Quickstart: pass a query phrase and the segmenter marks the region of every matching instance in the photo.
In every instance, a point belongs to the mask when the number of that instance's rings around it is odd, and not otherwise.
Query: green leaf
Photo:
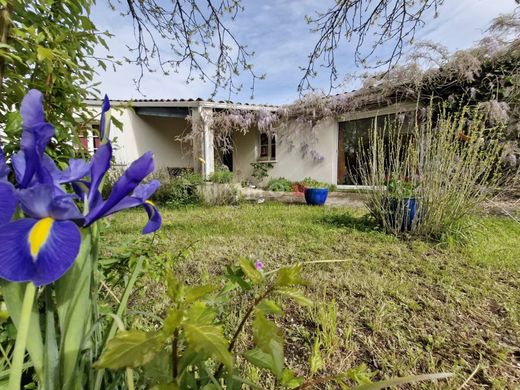
[[[187,313],[187,321],[192,323],[208,325],[214,322],[216,316],[214,311],[204,302],[199,301],[193,304],[189,309]]]
[[[429,381],[441,379],[445,379],[453,376],[453,373],[439,373],[435,374],[431,374],[417,375],[391,379],[374,383],[361,385],[353,388],[352,390],[379,390],[388,388],[393,386],[397,386],[405,384],[413,383],[421,381]]]
[[[149,362],[147,364],[143,365],[140,371],[142,372],[143,378],[142,378],[149,386],[163,384],[168,384],[172,379],[172,365],[171,358],[172,360],[171,352],[164,348]]]
[[[268,299],[263,299],[256,307],[257,309],[262,311],[266,315],[270,314],[277,315],[281,315],[283,314],[283,310],[277,305],[275,301]]]
[[[254,322],[253,323],[253,335],[256,346],[262,350],[262,351],[270,356],[273,362],[272,369],[273,374],[278,378],[280,378],[282,374],[284,365],[283,340],[282,334],[274,322],[268,320],[261,311],[257,310]]]
[[[166,384],[160,384],[153,387],[152,388],[151,390],[179,390],[179,388],[176,384],[172,383],[168,383]]]
[[[221,388],[212,383],[208,384],[207,384],[200,389],[202,390],[220,390]]]
[[[167,278],[167,293],[171,300],[175,303],[180,304],[184,296],[184,286],[172,273],[168,273]]]
[[[182,321],[184,314],[185,313],[181,310],[172,308],[174,309],[168,309],[167,315],[164,321],[163,328],[163,332],[168,336],[172,335],[175,330],[179,327]]]
[[[310,371],[312,375],[316,374],[319,370],[323,369],[325,365],[320,349],[321,347],[321,343],[319,337],[316,337],[314,342],[313,347],[311,354],[309,358]]]
[[[275,286],[282,287],[286,286],[305,285],[306,282],[301,276],[302,265],[297,265],[295,266],[282,268],[278,271],[277,276],[275,283]]]
[[[295,288],[288,287],[284,287],[282,288],[278,288],[274,291],[290,298],[300,305],[303,306],[312,306],[313,302],[308,298],[304,296],[302,292]]]
[[[92,267],[93,261],[92,253],[94,240],[93,227],[88,229],[82,229],[82,242],[78,256],[73,265],[65,275],[55,283],[56,302],[61,336],[60,355],[60,374],[64,384],[69,387],[74,383],[77,378],[76,372],[79,355],[86,333],[90,331],[91,323],[90,312],[92,303],[90,294],[91,290]]]
[[[120,303],[116,312],[116,318],[121,318],[123,314],[126,310],[128,306],[128,302],[131,293],[139,275],[142,269],[144,259],[140,258],[134,268],[126,286],[122,297]],[[114,320],[106,337],[104,340],[103,346],[101,350],[105,349],[108,341],[112,339],[116,333],[117,329],[117,325],[115,320]],[[96,375],[94,389],[97,390],[101,388],[101,386],[104,374],[105,369],[98,369]]]
[[[28,333],[26,348],[29,353],[32,362],[39,378],[43,380],[43,370],[44,348],[40,323],[38,305],[34,304],[32,309],[31,318]],[[8,282],[0,279],[0,284],[2,291],[2,295],[11,318],[15,326],[18,326],[20,321],[20,315],[26,284],[24,283],[20,283]]]
[[[253,349],[248,351],[244,353],[244,356],[249,362],[257,367],[267,369],[273,371],[273,360],[271,356],[258,348]]]
[[[38,61],[52,61],[52,60],[54,56],[53,50],[40,46],[38,46],[37,49],[37,55]]]
[[[179,373],[179,377],[183,377],[183,375],[187,368],[198,363],[198,362],[202,360],[203,356],[199,353],[188,347],[189,348],[185,349],[180,357],[178,364]]]
[[[226,367],[230,368],[233,364],[233,360],[232,356],[228,350],[228,342],[224,337],[222,327],[214,325],[207,325],[190,322],[185,322],[183,326],[186,338],[190,347],[196,351],[205,353],[211,356],[218,361],[223,363]]]
[[[59,374],[59,366],[58,368],[59,357],[55,321],[55,308],[52,299],[52,290],[46,287],[44,292],[45,298],[45,343],[44,364],[45,388],[50,389],[56,388],[58,386]]]
[[[256,268],[252,261],[246,258],[241,258],[239,261],[240,266],[245,275],[250,279],[253,284],[257,284],[261,283],[264,279],[264,277]]]
[[[115,337],[109,341],[107,347],[100,357],[99,361],[94,364],[94,368],[102,368],[117,369],[129,367],[134,368],[139,367],[151,361],[162,348],[165,340],[161,333],[153,332],[145,332],[136,330],[118,332]]]
[[[294,389],[301,385],[304,381],[305,379],[301,377],[296,377],[292,371],[288,369],[284,369],[282,377],[281,380],[281,385],[290,389]]]
[[[186,303],[191,303],[196,301],[207,296],[209,294],[216,290],[217,287],[212,285],[203,285],[201,286],[187,287],[186,290],[185,295],[185,299]]]

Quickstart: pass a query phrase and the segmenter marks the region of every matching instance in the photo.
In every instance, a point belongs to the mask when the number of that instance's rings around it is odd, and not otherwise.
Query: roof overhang
[[[120,100],[111,101],[111,106],[123,108],[126,107],[131,107],[137,110],[141,108],[166,108],[195,109],[202,108],[236,110],[251,110],[256,111],[261,110],[276,111],[279,106],[268,105],[226,102],[222,101],[217,102],[200,100],[193,100],[162,100],[134,101],[130,100],[126,101]],[[84,102],[89,106],[101,106],[103,100],[95,99],[87,100]]]

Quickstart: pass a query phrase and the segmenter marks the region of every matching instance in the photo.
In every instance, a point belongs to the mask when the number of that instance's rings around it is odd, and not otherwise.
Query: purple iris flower
[[[109,132],[110,121],[106,118],[109,111],[111,107],[109,99],[107,95],[105,95],[103,100],[101,114],[99,129],[100,129],[100,138],[103,142],[108,140]]]
[[[47,145],[54,133],[54,128],[46,122],[43,110],[43,96],[39,91],[31,90],[22,101],[21,112],[23,119],[23,132],[20,152],[12,156],[12,163],[17,181],[16,189],[7,179],[10,171],[0,147],[0,278],[18,282],[30,281],[39,286],[49,284],[60,278],[73,264],[79,252],[81,241],[80,228],[89,226],[100,218],[130,207],[143,206],[150,218],[142,233],[155,232],[161,226],[161,217],[156,207],[148,199],[159,186],[157,180],[144,185],[140,182],[154,169],[152,153],[147,153],[133,163],[116,183],[108,199],[104,200],[100,194],[100,185],[110,166],[112,148],[109,142],[101,146],[90,162],[71,158],[68,168],[61,171],[44,152]],[[88,215],[82,214],[76,204],[77,195],[68,194],[60,185],[70,182],[87,204]],[[105,96],[101,118],[106,121],[105,115],[111,106]],[[26,217],[11,221],[18,206]],[[105,121],[101,127],[104,132],[109,126]]]
[[[144,178],[150,174],[154,169],[153,154],[150,152],[146,153],[130,165],[119,179],[115,183],[109,196],[106,200],[102,199],[99,189],[100,184],[109,167],[112,156],[112,149],[109,142],[99,148],[92,160],[91,177],[88,194],[89,212],[86,217],[86,226],[90,225],[97,220],[103,217],[125,209],[140,206],[144,207],[149,217],[149,221],[142,232],[145,234],[156,231],[161,225],[161,217],[157,209],[153,203],[147,199],[156,191],[160,184],[156,179],[147,184],[141,184]]]
[[[28,217],[0,225],[0,250],[2,254],[0,261],[0,277],[12,281],[20,282],[31,281],[37,286],[48,284],[56,280],[64,274],[72,265],[79,251],[81,240],[81,235],[78,226],[74,221],[81,222],[84,218],[69,195],[56,196],[54,186],[50,184],[38,184],[30,188],[19,190],[16,197],[24,213]],[[12,195],[5,193],[0,193],[0,197]]]
[[[13,164],[15,167],[15,172],[24,173],[18,177],[19,187],[24,188],[28,187],[35,174],[37,174],[39,163],[44,153],[46,146],[54,134],[54,127],[45,120],[45,115],[43,109],[43,97],[42,93],[36,90],[30,90],[22,101],[20,110],[23,120],[21,146],[21,150],[17,155],[13,157]]]

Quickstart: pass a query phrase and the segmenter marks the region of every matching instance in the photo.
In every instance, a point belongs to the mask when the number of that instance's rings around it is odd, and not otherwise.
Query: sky
[[[246,44],[255,54],[251,61],[257,74],[266,74],[266,79],[256,81],[253,100],[251,97],[251,78],[241,76],[242,91],[229,97],[229,91],[219,91],[214,99],[256,103],[281,104],[293,102],[299,95],[297,89],[302,73],[298,68],[307,64],[307,57],[319,36],[312,32],[304,17],[332,5],[334,0],[243,0],[244,11],[227,25],[242,44]],[[482,37],[491,20],[500,14],[513,11],[516,5],[514,0],[445,0],[437,18],[429,18],[428,23],[417,33],[416,40],[428,40],[439,42],[452,51],[470,47]],[[208,100],[213,90],[212,85],[199,80],[186,84],[187,68],[167,76],[158,70],[144,73],[139,92],[133,80],[139,76],[139,68],[135,65],[125,63],[114,72],[110,67],[105,71],[98,69],[97,79],[100,83],[99,89],[114,99],[204,98]],[[110,54],[118,59],[130,55],[127,47],[134,44],[132,21],[109,8],[107,0],[99,0],[92,12],[92,17],[99,30],[109,30],[115,36],[109,40]],[[361,70],[354,65],[352,45],[344,41],[336,56],[341,75]],[[320,70],[313,87],[329,92],[329,81],[327,70]],[[353,89],[356,85],[346,85],[333,92],[340,92]],[[96,51],[99,56],[107,55],[106,50],[100,47]]]

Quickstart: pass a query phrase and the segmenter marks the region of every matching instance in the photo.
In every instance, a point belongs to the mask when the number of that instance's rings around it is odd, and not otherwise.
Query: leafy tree
[[[8,156],[12,151],[12,145],[16,145],[21,132],[21,121],[15,109],[29,88],[36,88],[45,94],[45,109],[49,121],[60,124],[56,129],[56,142],[51,145],[49,152],[59,159],[66,159],[74,153],[69,141],[89,119],[85,102],[90,93],[96,91],[92,82],[95,74],[94,63],[104,68],[111,57],[105,60],[95,57],[94,52],[95,47],[100,44],[108,47],[104,39],[110,34],[98,31],[88,15],[94,0],[68,0],[60,1],[34,0],[29,2],[18,0],[0,0],[0,121],[7,136],[2,142]]]

